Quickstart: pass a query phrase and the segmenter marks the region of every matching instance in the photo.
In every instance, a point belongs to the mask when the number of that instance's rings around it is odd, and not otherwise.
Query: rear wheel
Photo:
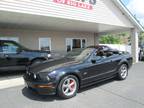
[[[57,92],[60,97],[66,99],[71,98],[75,96],[76,96],[76,95],[78,91],[79,86],[79,82],[76,76],[72,75],[67,75],[69,76],[64,77],[60,82],[58,86],[58,88]]]
[[[122,64],[119,69],[118,78],[120,80],[125,80],[127,78],[128,74],[128,66],[126,64]]]

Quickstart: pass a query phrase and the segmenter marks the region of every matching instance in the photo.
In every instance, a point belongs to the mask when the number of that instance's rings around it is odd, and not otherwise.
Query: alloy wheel
[[[127,77],[128,73],[127,65],[126,64],[122,64],[124,65],[121,65],[120,70],[120,75],[122,79],[125,79]]]
[[[73,95],[77,89],[77,84],[75,79],[73,78],[69,78],[65,80],[62,85],[62,91],[64,95],[69,96]]]

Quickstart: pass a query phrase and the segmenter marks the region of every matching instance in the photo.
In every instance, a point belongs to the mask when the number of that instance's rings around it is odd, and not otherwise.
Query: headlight
[[[50,77],[49,77],[47,72],[40,72],[39,75],[40,79],[44,81],[50,81]]]
[[[48,74],[53,78],[55,78],[57,74],[56,75],[56,71],[53,71]]]
[[[51,56],[51,54],[48,54],[47,57],[50,58]]]

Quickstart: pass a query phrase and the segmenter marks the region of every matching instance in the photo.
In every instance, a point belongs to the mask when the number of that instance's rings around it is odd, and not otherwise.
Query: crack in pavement
[[[113,95],[117,96],[129,101],[139,104],[143,106],[144,106],[144,103],[137,101],[137,100],[126,97],[123,96],[114,92],[101,88],[99,88],[99,89],[109,93]]]

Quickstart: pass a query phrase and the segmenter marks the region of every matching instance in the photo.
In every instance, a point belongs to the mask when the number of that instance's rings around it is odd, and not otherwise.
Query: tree
[[[129,44],[130,38],[130,36],[128,32],[122,32],[120,33],[114,34],[110,34],[104,35],[100,38],[99,42],[102,44]]]
[[[107,34],[109,35],[105,35],[100,38],[100,40],[99,40],[101,44],[121,44],[122,43],[120,37],[118,36]]]
[[[144,43],[144,32],[141,32],[139,36],[139,45],[143,45]]]

